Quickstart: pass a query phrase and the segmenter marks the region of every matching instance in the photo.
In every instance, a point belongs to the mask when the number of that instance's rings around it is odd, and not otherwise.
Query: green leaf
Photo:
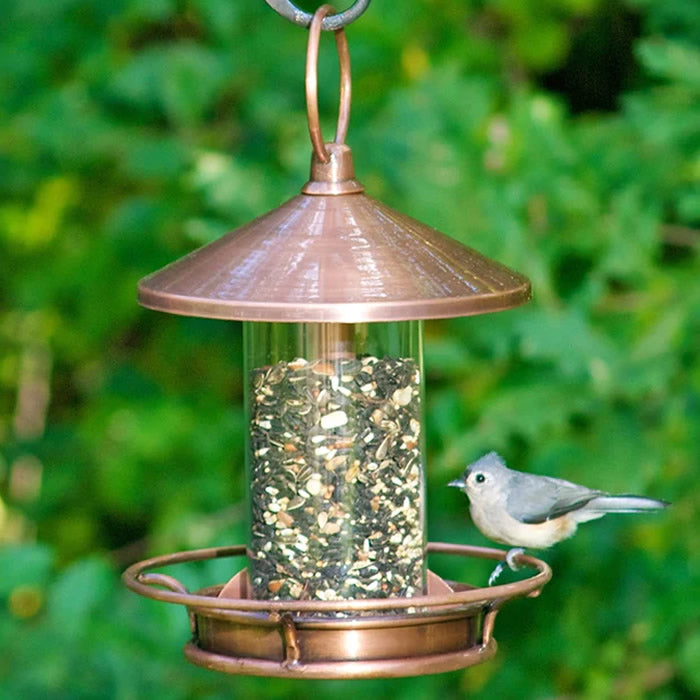
[[[7,596],[16,588],[20,586],[38,586],[43,587],[48,581],[51,571],[54,557],[50,548],[45,544],[37,544],[33,545],[17,545],[5,546],[0,548],[0,588],[0,596]]]
[[[78,561],[62,571],[50,587],[47,604],[48,614],[52,625],[59,629],[66,638],[73,638],[81,636],[89,626],[91,616],[100,612],[111,594],[114,586],[114,575],[111,567],[101,558],[95,556]]]
[[[211,108],[226,77],[226,66],[213,51],[192,43],[183,42],[176,44],[146,49],[137,55],[115,75],[111,83],[114,96],[147,113],[157,113],[167,118],[177,125],[193,124],[202,117],[207,109]]]
[[[671,40],[660,38],[655,38],[640,42],[637,49],[640,60],[649,71],[656,76],[685,83],[700,90],[700,50],[695,46],[676,40]]]

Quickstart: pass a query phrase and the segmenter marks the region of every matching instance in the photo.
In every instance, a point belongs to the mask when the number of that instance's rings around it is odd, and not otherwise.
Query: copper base
[[[194,638],[185,647],[185,655],[193,663],[209,669],[235,674],[318,679],[398,677],[450,671],[487,661],[495,654],[497,646],[492,634],[495,616],[504,603],[516,597],[537,595],[552,575],[547,563],[521,554],[520,563],[538,570],[536,575],[518,582],[485,588],[444,581],[430,572],[427,595],[405,598],[328,601],[266,601],[247,598],[247,576],[242,571],[225,587],[217,585],[191,595],[175,578],[145,570],[176,563],[245,554],[245,547],[238,546],[178,553],[155,558],[135,564],[124,573],[124,581],[129,588],[145,596],[187,606]],[[446,544],[429,544],[428,552],[501,560],[506,553],[502,550]],[[322,616],[342,611],[343,617]],[[170,590],[155,589],[153,585],[164,586]]]
[[[285,678],[328,679],[356,679],[404,677],[452,671],[478,664],[487,661],[495,655],[497,648],[497,642],[493,638],[484,646],[475,646],[462,651],[428,656],[419,658],[410,657],[374,660],[337,662],[315,662],[291,666],[268,660],[232,657],[202,650],[193,642],[186,643],[184,650],[185,656],[192,663],[211,670],[240,675],[254,675]]]

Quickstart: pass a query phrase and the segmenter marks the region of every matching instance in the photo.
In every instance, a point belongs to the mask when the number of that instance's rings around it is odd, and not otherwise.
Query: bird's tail
[[[587,503],[585,507],[586,510],[603,514],[612,512],[629,513],[652,511],[666,508],[671,504],[662,500],[633,495],[623,494],[618,495],[610,495],[596,497]]]

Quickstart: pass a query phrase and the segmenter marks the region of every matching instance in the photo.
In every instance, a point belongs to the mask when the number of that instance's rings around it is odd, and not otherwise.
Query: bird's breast
[[[477,506],[471,505],[470,512],[474,523],[483,534],[493,540],[507,545],[538,549],[546,548],[573,535],[576,530],[577,522],[567,514],[561,517],[535,524],[522,523],[508,514],[505,508],[494,505]]]

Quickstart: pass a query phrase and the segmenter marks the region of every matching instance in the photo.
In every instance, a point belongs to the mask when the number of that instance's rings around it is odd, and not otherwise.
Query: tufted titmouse
[[[490,539],[518,548],[546,548],[573,535],[579,523],[599,518],[610,512],[638,512],[658,510],[670,505],[665,501],[634,495],[613,495],[555,478],[529,474],[509,469],[498,454],[490,452],[467,467],[462,477],[448,484],[461,489],[469,497],[471,517],[478,529]],[[517,568],[513,559],[523,549],[516,549],[509,552],[506,559],[510,568]],[[501,571],[503,566],[498,566],[489,580],[490,586]]]

